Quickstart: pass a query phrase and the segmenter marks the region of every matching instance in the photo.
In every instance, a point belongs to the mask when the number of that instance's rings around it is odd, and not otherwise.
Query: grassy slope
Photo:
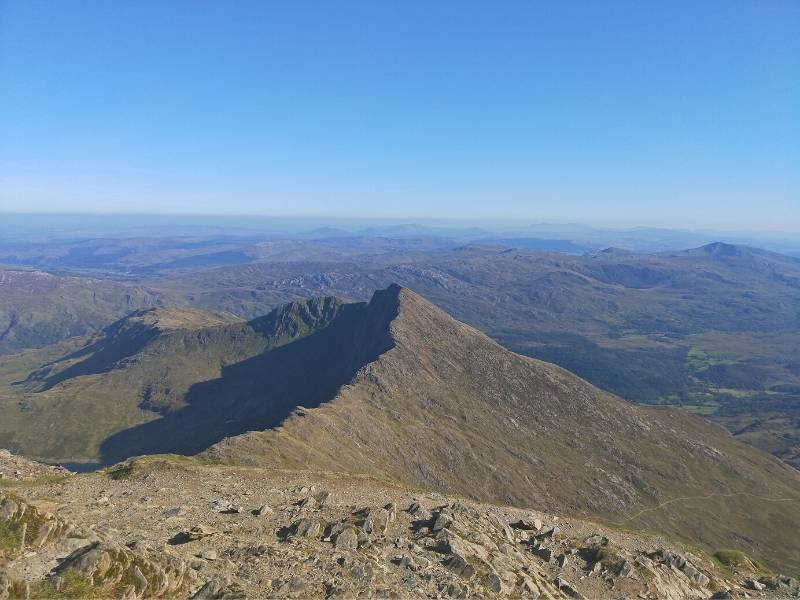
[[[630,407],[556,367],[509,353],[472,329],[451,320],[426,302],[405,292],[398,319],[392,322],[393,347],[367,368],[331,402],[291,417],[277,430],[247,434],[218,444],[207,455],[245,463],[365,473],[487,501],[527,506],[661,531],[712,550],[724,547],[739,547],[775,566],[797,572],[800,568],[800,548],[793,533],[800,524],[800,475],[791,468],[731,438],[722,429],[681,412]]]
[[[344,305],[337,301],[321,299],[282,307],[267,316],[247,323],[226,315],[215,315],[191,309],[160,309],[135,313],[109,327],[104,333],[82,346],[76,341],[60,350],[74,350],[59,356],[56,348],[31,352],[8,357],[0,370],[0,375],[7,384],[0,390],[0,445],[24,454],[54,460],[93,460],[100,457],[102,445],[113,435],[169,415],[189,406],[196,410],[194,419],[215,426],[222,426],[225,402],[235,403],[241,397],[233,392],[245,382],[263,376],[256,364],[222,392],[209,383],[220,378],[229,366],[243,364],[269,349],[274,349],[308,334],[335,316]],[[130,443],[116,450],[115,459],[136,453],[155,452],[154,444],[178,443],[178,436],[154,431],[150,436],[139,430]],[[205,442],[190,432],[179,439],[194,438],[199,450],[216,441],[218,437]],[[189,452],[187,445],[180,445],[176,451]]]
[[[0,355],[48,345],[72,337],[91,333],[134,310],[161,304],[165,301],[159,294],[142,286],[125,284],[107,280],[57,276],[36,271],[13,270],[0,268]]]

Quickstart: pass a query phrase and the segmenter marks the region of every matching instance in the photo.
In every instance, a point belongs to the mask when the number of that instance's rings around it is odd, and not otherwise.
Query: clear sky
[[[793,0],[614,1],[363,1],[68,1],[0,0],[0,210],[255,214],[423,218],[428,217],[582,221],[587,223],[735,227],[800,230],[800,2]]]

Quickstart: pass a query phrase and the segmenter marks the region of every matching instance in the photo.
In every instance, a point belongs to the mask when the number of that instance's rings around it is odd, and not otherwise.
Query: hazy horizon
[[[645,222],[634,220],[630,222],[570,219],[566,218],[540,219],[533,217],[528,219],[494,218],[472,218],[409,216],[385,217],[333,215],[271,214],[222,212],[217,213],[181,212],[154,212],[52,211],[0,210],[0,215],[25,218],[58,218],[128,220],[156,220],[175,219],[176,226],[195,219],[220,219],[234,221],[252,219],[261,222],[274,221],[278,223],[312,224],[316,223],[346,226],[368,226],[378,224],[397,226],[425,226],[447,228],[483,227],[490,231],[499,229],[508,230],[555,227],[581,228],[613,231],[658,230],[694,233],[715,232],[751,234],[800,235],[800,227],[767,229],[752,227],[718,227],[696,223]]]
[[[800,222],[800,35],[800,5],[791,1],[679,3],[657,6],[633,2],[555,4],[513,2],[491,7],[461,2],[382,4],[353,1],[331,5],[235,3],[150,2],[108,4],[92,1],[80,4],[4,2],[0,11],[0,211],[266,215],[416,220],[451,218],[590,223],[595,226],[653,226],[696,229],[798,231]]]

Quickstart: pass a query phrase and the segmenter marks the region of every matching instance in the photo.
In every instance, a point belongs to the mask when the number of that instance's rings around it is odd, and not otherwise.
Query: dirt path
[[[726,498],[740,496],[745,496],[768,502],[800,502],[800,500],[793,498],[781,498],[767,497],[744,492],[735,492],[737,493],[722,494],[718,493],[702,496],[680,497],[671,499],[661,503],[656,506],[644,509],[622,521],[613,525],[620,527],[624,526],[640,517],[644,514],[650,512],[654,512],[666,506],[677,502],[699,500],[709,500],[715,498]]]

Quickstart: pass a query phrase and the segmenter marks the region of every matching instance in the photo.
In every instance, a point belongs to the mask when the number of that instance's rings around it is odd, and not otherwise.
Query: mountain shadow
[[[111,464],[135,455],[161,453],[195,454],[223,439],[250,431],[274,428],[299,408],[314,408],[334,397],[339,389],[350,381],[361,368],[392,347],[392,341],[388,334],[389,324],[397,312],[397,294],[387,290],[376,294],[370,303],[344,304],[334,319],[325,327],[306,336],[281,346],[268,349],[254,356],[223,368],[220,377],[192,385],[185,397],[185,406],[158,419],[129,428],[112,435],[101,445],[100,452],[102,464]]]
[[[189,331],[242,322],[236,317],[187,308],[159,308],[140,309],[113,323],[103,331],[102,335],[96,337],[84,346],[52,362],[46,364],[34,371],[22,383],[28,391],[37,392],[46,391],[65,381],[87,375],[100,375],[124,367],[161,336],[172,331]]]

